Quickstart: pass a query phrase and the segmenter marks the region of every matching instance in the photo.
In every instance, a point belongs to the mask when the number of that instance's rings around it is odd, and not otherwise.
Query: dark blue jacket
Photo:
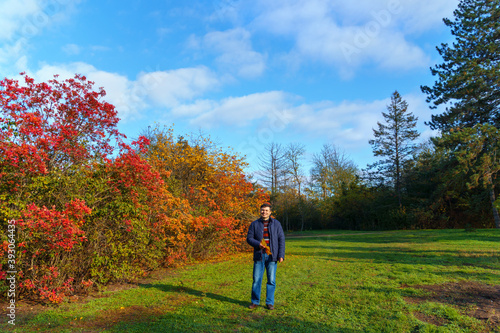
[[[285,258],[285,238],[283,230],[281,225],[279,221],[275,219],[270,218],[268,229],[270,237],[270,247],[272,254],[272,261],[278,261],[279,258]],[[253,260],[256,261],[260,261],[261,259],[262,252],[259,246],[260,243],[263,238],[264,225],[262,220],[259,218],[251,223],[248,230],[247,239],[247,243],[253,247],[254,251]]]

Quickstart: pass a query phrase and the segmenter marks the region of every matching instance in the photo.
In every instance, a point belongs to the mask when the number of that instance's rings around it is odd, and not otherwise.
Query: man
[[[255,309],[260,303],[261,286],[264,272],[264,269],[267,274],[266,297],[266,305],[269,310],[274,310],[274,296],[276,285],[276,277],[277,263],[284,262],[285,250],[285,239],[282,227],[278,220],[271,218],[271,205],[265,202],[260,208],[260,218],[252,222],[248,230],[247,241],[254,249],[253,258],[254,262],[253,271],[253,279],[250,309]],[[271,254],[267,254],[265,250],[266,246],[261,243],[262,239],[271,250]]]

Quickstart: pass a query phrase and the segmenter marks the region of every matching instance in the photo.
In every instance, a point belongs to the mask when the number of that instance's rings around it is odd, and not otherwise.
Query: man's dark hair
[[[272,210],[272,208],[271,204],[266,202],[267,203],[263,203],[260,207],[260,209],[264,208],[265,207],[269,207],[270,210]]]

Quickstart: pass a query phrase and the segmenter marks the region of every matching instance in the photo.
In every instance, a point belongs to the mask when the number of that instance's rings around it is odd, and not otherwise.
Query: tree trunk
[[[300,231],[303,231],[304,229],[304,209],[302,197],[300,195],[300,189],[299,191],[298,204],[299,212],[301,219],[301,226]]]
[[[495,206],[495,199],[496,201],[494,190],[492,187],[489,191],[490,191],[490,199],[492,206],[493,215],[495,224],[495,227],[500,229],[500,218],[498,210]]]

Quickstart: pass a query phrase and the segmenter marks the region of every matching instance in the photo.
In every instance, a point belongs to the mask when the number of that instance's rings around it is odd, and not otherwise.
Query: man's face
[[[271,211],[269,207],[262,207],[260,210],[260,214],[262,219],[266,220],[269,219],[270,215],[271,215]]]

